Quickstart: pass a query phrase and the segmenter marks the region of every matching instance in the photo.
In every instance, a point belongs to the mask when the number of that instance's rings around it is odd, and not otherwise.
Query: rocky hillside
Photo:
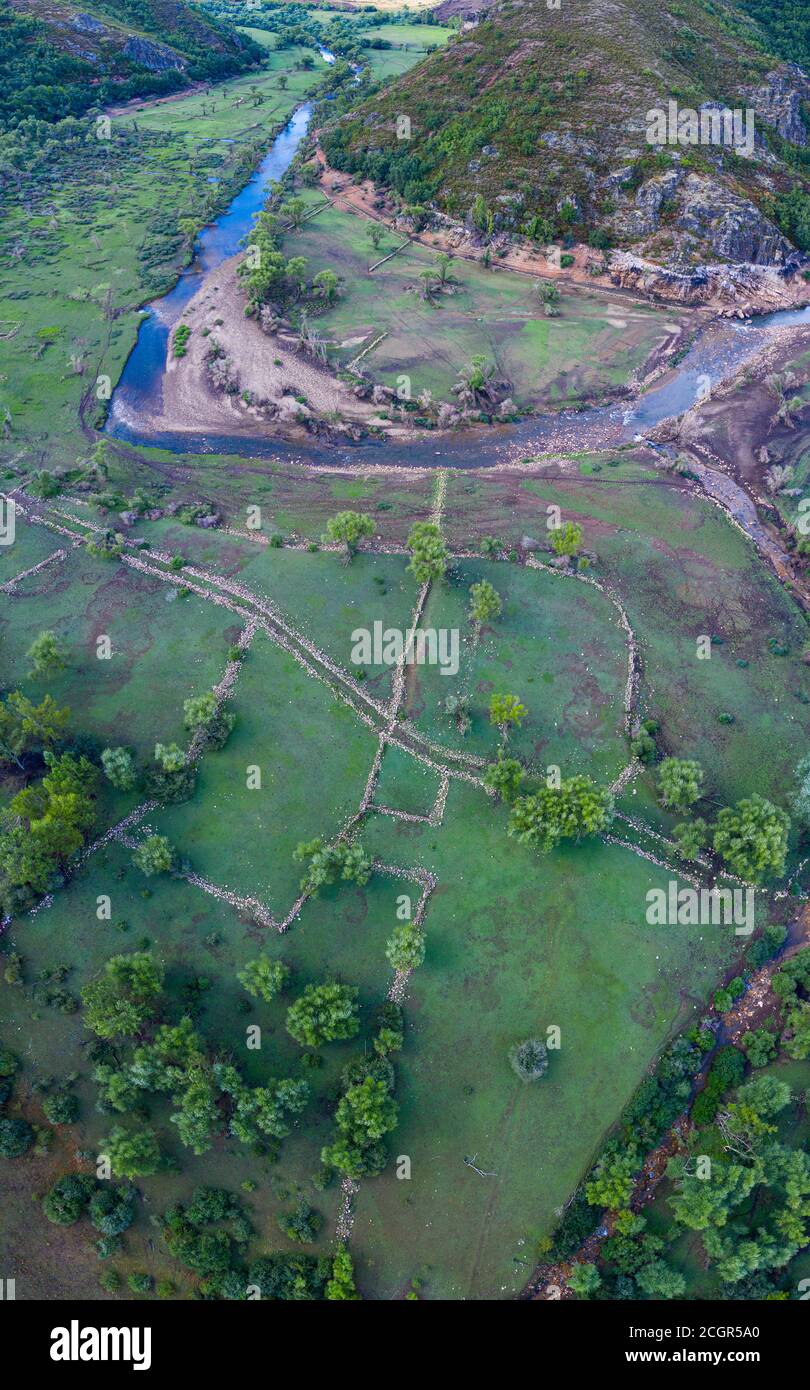
[[[170,91],[196,80],[226,78],[262,60],[262,50],[250,40],[178,0],[100,0],[87,9],[61,0],[0,0],[0,126],[7,128],[31,115],[47,121],[81,113],[91,107],[134,96]]]
[[[476,19],[473,6],[446,0],[446,10],[466,15],[458,38],[326,130],[322,143],[332,165],[392,186],[406,203],[436,208],[487,235],[519,231],[538,241],[588,242],[600,251],[615,248],[684,272],[712,262],[783,266],[799,248],[810,253],[810,80],[802,69],[770,53],[768,36],[742,7],[724,0],[561,0],[560,9],[548,8],[546,0],[495,0]],[[742,114],[736,138],[693,143],[650,143],[651,110],[669,114],[673,102],[681,119],[726,108],[753,112],[751,125]]]

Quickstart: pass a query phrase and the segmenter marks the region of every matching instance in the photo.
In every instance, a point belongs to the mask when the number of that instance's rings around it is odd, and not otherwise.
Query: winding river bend
[[[300,106],[274,141],[252,178],[232,201],[228,208],[200,234],[192,264],[169,293],[148,305],[135,343],[113,395],[106,429],[112,436],[137,445],[159,447],[183,454],[230,454],[314,464],[379,464],[414,467],[453,466],[466,469],[488,467],[544,452],[593,450],[614,447],[642,436],[663,420],[678,415],[695,403],[701,379],[708,377],[714,386],[734,372],[763,345],[763,335],[775,328],[810,324],[810,308],[777,312],[745,324],[724,319],[707,327],[682,361],[660,383],[632,402],[532,417],[517,424],[461,431],[439,441],[427,433],[416,442],[368,441],[356,445],[300,444],[261,436],[176,432],[146,433],[138,423],[160,399],[171,331],[208,273],[236,252],[264,203],[270,184],[286,172],[307,132],[311,116],[311,104]]]

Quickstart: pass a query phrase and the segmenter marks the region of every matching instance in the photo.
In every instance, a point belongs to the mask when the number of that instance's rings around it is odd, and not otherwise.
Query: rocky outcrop
[[[785,68],[769,73],[761,86],[746,89],[742,94],[758,117],[777,130],[782,138],[797,146],[804,147],[808,144],[808,131],[802,116],[802,102],[810,100],[810,79],[796,64],[787,64]]]
[[[167,48],[142,38],[130,37],[124,47],[123,53],[126,58],[142,67],[154,72],[173,70],[184,70],[187,65],[186,60],[177,53]]]
[[[776,307],[781,303],[784,283],[783,273],[773,267],[751,264],[732,265],[707,264],[682,272],[663,267],[627,252],[614,252],[610,261],[609,274],[613,285],[648,295],[653,298],[693,305],[719,301],[727,305],[732,313],[746,317],[749,305],[760,306],[770,300]]]

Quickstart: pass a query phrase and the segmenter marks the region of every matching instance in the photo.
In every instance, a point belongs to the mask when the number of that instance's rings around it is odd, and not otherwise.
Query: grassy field
[[[366,837],[386,861],[427,866],[439,877],[427,920],[427,961],[413,977],[407,1008],[409,1030],[398,1091],[403,1105],[395,1152],[411,1157],[412,1180],[399,1182],[393,1170],[361,1188],[353,1237],[365,1292],[379,1299],[401,1296],[414,1276],[423,1281],[425,1298],[505,1298],[520,1290],[532,1271],[538,1239],[555,1227],[556,1216],[603,1137],[672,1029],[692,1016],[732,951],[729,936],[720,930],[650,928],[644,922],[645,893],[665,882],[667,875],[622,850],[594,844],[540,859],[507,837],[504,813],[482,810],[474,790],[453,787],[441,830],[377,819]],[[508,1048],[556,1023],[562,1028],[562,1044],[541,1084],[526,1087],[511,1073]],[[463,1164],[468,1155],[494,1177],[482,1178]]]
[[[436,400],[453,400],[452,389],[461,370],[478,353],[496,368],[496,375],[513,383],[510,394],[520,408],[575,402],[620,386],[641,366],[662,338],[672,315],[660,310],[622,306],[621,313],[604,298],[578,291],[564,293],[559,318],[545,318],[529,277],[456,260],[451,268],[452,281],[429,302],[422,297],[420,275],[436,266],[436,258],[427,248],[412,244],[370,274],[369,267],[403,244],[402,236],[386,230],[376,251],[367,237],[368,221],[328,208],[285,237],[284,253],[305,256],[309,275],[330,268],[341,278],[342,290],[336,305],[317,317],[318,332],[330,342],[330,360],[343,368],[382,334],[386,335],[362,360],[375,382],[400,390],[403,377],[413,398],[429,389]],[[323,198],[317,192],[307,195],[313,206]]]
[[[411,1158],[411,1179],[398,1180],[394,1166],[361,1186],[352,1240],[360,1286],[369,1297],[396,1298],[418,1277],[428,1298],[502,1298],[518,1292],[530,1273],[537,1247],[624,1104],[673,1030],[695,1016],[740,949],[730,930],[649,927],[645,894],[670,874],[624,849],[595,841],[541,858],[506,835],[506,814],[477,788],[453,782],[440,825],[370,814],[360,838],[381,864],[436,875],[427,910],[427,958],[408,986],[406,1046],[397,1064],[401,1118],[388,1151]],[[26,1113],[37,1119],[36,1078],[81,1070],[78,1146],[93,1150],[110,1121],[96,1112],[82,1056],[81,1017],[60,1014],[31,993],[39,972],[67,963],[73,994],[114,952],[150,945],[166,964],[171,1008],[193,1006],[210,1045],[232,1047],[256,1081],[268,1063],[243,1047],[245,1025],[260,1022],[275,1071],[295,1075],[299,1054],[284,1031],[284,998],[242,1014],[236,971],[262,947],[292,965],[293,990],[330,975],[359,986],[364,1032],[393,980],[384,952],[403,890],[416,901],[422,889],[379,871],[365,888],[342,884],[307,902],[284,936],[256,924],[252,914],[177,878],[144,881],[129,865],[129,851],[115,843],[98,851],[52,905],[12,923],[2,944],[24,956],[24,988],[0,983],[5,1040],[24,1055],[19,1098]],[[191,801],[151,812],[139,831],[165,832],[193,871],[222,891],[258,899],[281,919],[297,897],[302,869],[291,857],[300,839],[335,833],[359,807],[378,737],[262,632],[256,634],[231,698],[237,725],[224,749],[204,756]],[[608,779],[627,761],[620,716],[627,648],[611,602],[588,585],[503,562],[465,560],[430,594],[423,625],[459,626],[463,681],[473,693],[473,729],[462,740],[436,708],[444,678],[424,667],[409,688],[410,714],[431,739],[490,757],[496,745],[482,714],[489,687],[503,683],[524,697],[531,715],[512,747],[538,766],[554,761]],[[81,732],[148,751],[155,740],[181,739],[181,700],[216,683],[240,622],[199,596],[168,599],[176,587],[75,551],[24,583],[3,607],[6,668],[27,689],[25,650],[39,627],[52,626],[69,646],[70,664],[47,685],[74,708]],[[687,636],[653,638],[653,614],[674,624],[688,559],[724,616],[734,594],[752,656],[764,632],[796,622],[787,598],[746,560],[747,546],[715,510],[689,503],[679,489],[648,487],[643,466],[629,462],[609,485],[586,469],[571,479],[518,487],[520,507],[503,509],[512,526],[526,529],[523,508],[554,500],[584,521],[598,576],[613,583],[626,603],[644,651],[644,697],[660,709],[661,691],[684,665]],[[417,589],[402,556],[360,555],[346,568],[337,555],[294,551],[185,527],[169,519],[142,526],[153,545],[239,579],[339,664],[348,667],[352,629],[375,621],[405,627]],[[337,1188],[316,1193],[311,1181],[330,1128],[338,1070],[352,1049],[329,1048],[309,1106],[272,1166],[222,1137],[201,1159],[182,1156],[181,1173],[139,1183],[154,1212],[202,1182],[258,1184],[247,1196],[257,1248],[286,1248],[275,1218],[300,1192],[326,1217],[317,1249],[327,1249],[336,1214]],[[722,668],[752,705],[772,691],[770,718],[722,730],[731,743],[706,749],[713,728],[701,671],[680,690],[697,731],[693,744],[723,793],[761,787],[766,762],[780,772],[797,732],[780,726],[796,658],[770,658]],[[442,779],[398,748],[386,748],[373,802],[413,816],[431,815]],[[559,1024],[563,1041],[543,1085],[525,1088],[508,1068],[510,1046]],[[142,1214],[119,1267],[172,1275],[183,1290],[188,1280],[167,1258]],[[466,615],[468,584],[486,574],[505,599],[503,616],[473,644]],[[20,1240],[23,1173],[42,1191],[67,1159],[61,1138],[49,1158],[14,1166],[11,1241]],[[95,1277],[85,1227],[58,1234],[63,1266],[92,1297]],[[450,477],[446,505],[453,528],[471,524],[480,481]],[[321,480],[332,510],[369,495],[366,481]],[[54,1291],[60,1281],[36,1241],[25,1266],[33,1287]],[[50,552],[22,525],[14,573]],[[121,664],[93,662],[98,631],[109,631]],[[178,1150],[162,1100],[151,1115],[171,1153]],[[107,825],[134,803],[109,793],[101,809]],[[657,813],[644,780],[634,809],[654,822]],[[369,693],[390,692],[388,669],[368,672]],[[100,893],[111,896],[112,922],[99,922],[93,909]],[[677,728],[675,695],[664,711],[664,729]],[[481,1178],[463,1162],[467,1155],[494,1178]],[[248,789],[247,774],[258,766],[262,786]],[[671,556],[659,533],[678,539]],[[402,526],[397,510],[380,525]]]
[[[241,627],[237,618],[193,596],[177,597],[177,588],[94,558],[79,550],[23,582],[0,608],[0,637],[3,653],[3,683],[6,688],[20,688],[38,700],[48,690],[61,705],[67,704],[84,732],[103,746],[126,742],[142,756],[151,755],[155,741],[183,741],[182,702],[190,696],[202,694],[222,677],[229,645],[237,639]],[[66,670],[30,678],[27,653],[33,639],[43,630],[54,631],[66,652]],[[98,656],[98,638],[109,637],[112,653],[109,659]],[[33,533],[49,538],[45,550],[55,551],[59,538],[36,526]],[[21,539],[30,528],[20,527]]]

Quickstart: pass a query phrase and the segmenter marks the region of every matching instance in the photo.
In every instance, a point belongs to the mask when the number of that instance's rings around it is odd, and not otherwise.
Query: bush
[[[695,1125],[700,1126],[709,1124],[713,1121],[725,1094],[742,1083],[745,1071],[745,1058],[739,1050],[732,1046],[726,1046],[719,1050],[707,1077],[704,1087],[696,1097],[691,1110],[691,1117]]]
[[[544,1075],[548,1067],[548,1054],[545,1044],[537,1039],[531,1038],[511,1048],[509,1054],[510,1065],[523,1082],[529,1082],[539,1079]]]

